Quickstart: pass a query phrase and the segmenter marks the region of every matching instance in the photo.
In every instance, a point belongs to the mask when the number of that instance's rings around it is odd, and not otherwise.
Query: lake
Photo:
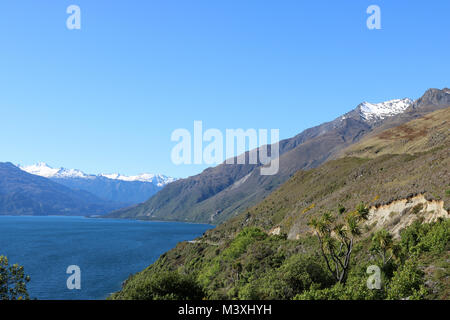
[[[203,224],[194,224],[170,222],[158,222],[112,219],[97,219],[81,217],[62,217],[58,216],[38,217],[21,216],[17,217],[7,216],[0,216],[0,255],[7,255],[10,264],[17,263],[24,266],[25,272],[32,278],[27,287],[31,298],[44,299],[104,299],[111,293],[120,289],[122,283],[130,275],[142,270],[155,261],[163,253],[175,247],[178,242],[195,239],[214,226]],[[70,274],[66,274],[67,266],[78,265],[81,271],[81,289],[68,290],[66,283]]]

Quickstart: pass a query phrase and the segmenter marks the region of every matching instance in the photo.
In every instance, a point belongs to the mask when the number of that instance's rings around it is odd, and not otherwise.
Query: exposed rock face
[[[445,88],[441,90],[432,88],[427,90],[422,97],[418,99],[411,105],[410,109],[427,109],[432,105],[434,109],[437,107],[445,108],[449,105],[450,101],[450,88]]]
[[[392,232],[395,238],[400,237],[400,231],[411,224],[418,219],[423,219],[424,224],[436,221],[439,218],[449,218],[449,212],[444,207],[444,201],[428,200],[421,194],[408,199],[397,200],[385,205],[371,207],[369,213],[369,217],[366,224],[373,231],[374,231],[384,228]]]

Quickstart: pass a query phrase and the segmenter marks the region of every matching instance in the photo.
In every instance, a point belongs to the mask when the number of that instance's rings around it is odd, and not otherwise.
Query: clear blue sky
[[[200,172],[205,166],[177,166],[171,163],[170,152],[175,143],[170,141],[171,132],[179,127],[192,130],[193,120],[202,120],[205,128],[280,128],[280,138],[288,138],[307,128],[335,118],[363,101],[377,102],[402,97],[418,98],[427,88],[450,86],[450,1],[373,0],[369,1],[231,0],[160,0],[156,1],[112,0],[5,0],[0,4],[0,161],[27,164],[44,161],[56,167],[78,168],[89,173],[112,172],[131,174],[154,172],[183,177]],[[372,4],[380,5],[382,30],[368,30],[366,8]],[[71,3],[81,7],[81,30],[68,30],[66,9]]]

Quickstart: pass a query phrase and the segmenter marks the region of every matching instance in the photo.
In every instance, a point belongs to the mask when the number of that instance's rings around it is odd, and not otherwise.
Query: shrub
[[[395,270],[394,275],[388,287],[388,291],[387,298],[392,300],[407,299],[421,299],[425,296],[427,292],[424,286],[424,274],[417,266],[416,262],[413,259],[409,260],[396,271]]]
[[[401,232],[401,245],[403,250],[408,256],[418,254],[422,252],[428,252],[439,253],[445,251],[450,239],[450,233],[449,228],[450,224],[450,220],[442,220],[444,221],[439,221],[429,224],[423,224],[419,221],[416,221],[410,226]]]
[[[280,268],[274,269],[269,272],[253,286],[259,289],[250,290],[251,287],[245,287],[244,292],[240,293],[239,297],[246,295],[250,298],[249,292],[260,299],[291,299],[296,295],[308,289],[313,285],[318,288],[323,288],[334,283],[332,278],[321,264],[321,258],[318,256],[309,256],[300,254],[296,254],[289,257]]]
[[[157,272],[149,275],[143,279],[140,277],[134,277],[129,280],[126,287],[119,293],[111,296],[112,299],[125,300],[201,300],[204,296],[204,291],[191,276],[183,275],[176,272],[168,272]]]
[[[223,251],[222,258],[225,260],[233,260],[240,256],[246,250],[248,245],[258,240],[262,240],[268,236],[258,228],[254,227],[248,227],[243,229],[231,243],[229,247]]]
[[[313,286],[308,290],[301,294],[296,295],[293,300],[379,300],[384,298],[386,292],[382,289],[378,290],[376,289],[372,290],[367,288],[366,279],[365,277],[349,277],[349,278],[346,284],[338,283],[331,287],[323,289],[319,289],[317,286]]]

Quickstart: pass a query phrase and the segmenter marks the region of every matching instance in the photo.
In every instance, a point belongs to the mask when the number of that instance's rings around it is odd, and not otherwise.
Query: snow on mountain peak
[[[70,169],[62,168],[56,169],[51,167],[44,162],[40,162],[36,164],[28,166],[23,166],[17,165],[20,169],[29,173],[32,174],[48,178],[73,178],[94,179],[97,175],[90,175],[76,169]],[[116,174],[99,174],[98,177],[103,177],[108,179],[126,181],[132,181],[149,182],[161,187],[176,180],[176,178],[168,177],[164,175],[158,174],[152,174],[146,173],[134,176],[128,176],[115,173]]]
[[[396,99],[374,104],[368,102],[364,102],[359,105],[360,111],[361,116],[366,120],[370,120],[383,119],[403,112],[414,102],[408,98],[403,99]]]
[[[42,162],[36,163],[38,164],[23,167],[19,165],[19,168],[31,174],[42,176],[47,178],[52,177],[60,170],[49,167],[45,162]]]
[[[121,175],[121,174],[114,173],[112,174],[101,174],[99,175],[109,179],[127,181],[151,182],[161,187],[176,180],[176,178],[168,177],[164,175],[158,174],[152,174],[146,173],[138,175],[132,176]]]
[[[19,166],[19,168],[31,174],[37,175],[48,178],[88,178],[88,175],[79,170],[74,169],[70,169],[60,168],[59,169],[53,168],[44,162],[40,162],[36,164],[28,166]]]

